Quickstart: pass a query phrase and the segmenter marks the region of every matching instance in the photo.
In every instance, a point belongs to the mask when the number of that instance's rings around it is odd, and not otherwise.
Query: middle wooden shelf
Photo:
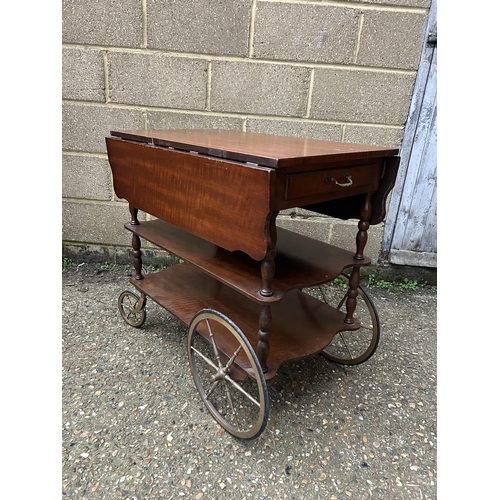
[[[125,224],[126,229],[166,251],[195,266],[205,273],[259,304],[269,304],[280,301],[288,290],[300,289],[329,282],[337,277],[345,268],[364,266],[370,265],[370,259],[366,257],[362,261],[354,260],[354,252],[336,247],[282,228],[277,227],[277,254],[275,260],[275,271],[272,283],[273,295],[269,297],[262,296],[259,292],[261,288],[261,262],[253,259],[243,252],[237,251],[231,252],[209,242],[160,219],[156,219],[135,225],[130,223]]]

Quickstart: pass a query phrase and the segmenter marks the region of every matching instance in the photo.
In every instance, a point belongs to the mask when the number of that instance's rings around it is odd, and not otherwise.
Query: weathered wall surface
[[[63,170],[63,241],[67,248],[103,252],[111,259],[130,246],[130,235],[122,226],[129,218],[127,204],[115,197],[105,147],[105,138],[111,129],[218,128],[396,147],[400,146],[419,62],[430,0],[346,0],[342,1],[276,0],[63,0],[62,16],[63,110],[62,164]],[[352,248],[356,229],[355,223],[338,221],[297,210],[279,216],[279,224],[332,243]],[[371,228],[367,254],[376,261],[380,248],[382,230],[380,226]]]

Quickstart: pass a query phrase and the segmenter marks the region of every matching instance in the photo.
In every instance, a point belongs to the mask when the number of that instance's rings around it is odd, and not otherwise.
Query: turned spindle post
[[[264,235],[267,245],[267,252],[261,263],[261,269],[262,287],[260,291],[260,294],[265,297],[273,296],[272,283],[275,271],[275,258],[277,253],[276,248],[277,237],[276,224],[276,218],[279,212],[271,212],[267,217],[264,229]]]
[[[269,340],[272,321],[271,306],[263,306],[259,318],[259,329],[257,351],[257,356],[264,374],[268,371],[267,363],[267,359],[269,354],[270,348]]]
[[[133,254],[135,273],[136,271],[135,280],[143,280],[142,269],[142,261],[141,242],[140,237],[133,233],[132,240]],[[138,218],[138,209],[129,203],[129,209],[131,216],[130,225],[140,225]]]
[[[354,321],[353,317],[357,302],[358,289],[360,282],[360,267],[354,267],[351,274],[349,281],[349,289],[347,293],[346,308],[346,316],[343,321],[348,324],[352,324]]]
[[[364,254],[364,250],[366,246],[368,236],[367,232],[370,226],[370,220],[372,212],[371,200],[372,194],[370,193],[365,195],[364,201],[360,210],[360,220],[358,224],[358,232],[356,236],[356,252],[353,259],[361,261],[365,259]],[[357,303],[358,290],[360,282],[360,267],[354,267],[349,280],[349,289],[347,293],[346,308],[346,316],[344,320],[345,323],[350,324],[354,322],[353,318]]]
[[[134,259],[135,277],[136,280],[143,280],[142,269],[142,263],[141,240],[137,234],[133,234],[132,238],[133,256]]]
[[[131,220],[130,224],[135,225],[140,225],[140,223],[138,219],[138,209],[133,206],[130,203],[129,205],[129,209],[131,216]]]
[[[356,254],[354,255],[354,259],[359,260],[364,260],[364,250],[367,242],[368,234],[367,232],[370,226],[370,220],[372,212],[372,208],[371,201],[372,193],[370,193],[365,195],[364,201],[361,207],[360,212],[360,220],[358,224],[358,232],[356,238]]]

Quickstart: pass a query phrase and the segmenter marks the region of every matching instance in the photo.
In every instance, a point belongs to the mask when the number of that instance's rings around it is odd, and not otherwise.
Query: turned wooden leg
[[[346,316],[344,320],[345,323],[350,324],[354,323],[353,317],[357,302],[358,289],[360,282],[360,267],[354,267],[351,274],[349,282],[349,289],[347,293],[346,308]]]
[[[132,239],[133,254],[134,262],[134,266],[136,274],[135,277],[136,280],[143,280],[142,269],[142,263],[141,240],[137,234],[133,234]]]
[[[138,219],[138,209],[129,204],[129,209],[131,216],[131,220],[130,224],[135,225],[140,225],[140,223]]]
[[[272,284],[272,280],[274,276],[275,270],[275,264],[274,259],[277,253],[275,249],[273,251],[268,253],[263,261],[262,260],[261,267],[262,287],[259,293],[263,296],[268,297],[273,295]]]
[[[356,238],[356,253],[353,259],[360,260],[364,260],[364,250],[367,242],[368,234],[367,232],[370,226],[369,222],[371,217],[372,211],[371,200],[372,194],[366,194],[363,205],[360,210],[360,220],[358,224],[358,232]]]
[[[271,306],[263,306],[260,314],[259,321],[259,338],[257,348],[257,356],[264,374],[268,371],[267,363],[267,359],[269,354],[270,348],[269,341],[272,322]]]
[[[265,297],[273,296],[272,283],[275,271],[275,258],[277,253],[276,248],[277,237],[276,224],[276,218],[279,212],[271,212],[267,217],[264,229],[264,233],[267,243],[267,252],[261,263],[261,269],[262,287],[259,293]]]
[[[364,201],[360,211],[360,220],[358,224],[358,232],[356,236],[356,252],[354,256],[354,260],[365,260],[364,253],[368,237],[368,233],[367,232],[370,226],[370,220],[372,212],[371,200],[372,194],[370,193],[365,195]],[[358,289],[360,282],[360,267],[354,267],[349,282],[349,291],[347,292],[346,309],[346,316],[344,320],[346,323],[351,324],[355,321],[353,318],[357,303]]]

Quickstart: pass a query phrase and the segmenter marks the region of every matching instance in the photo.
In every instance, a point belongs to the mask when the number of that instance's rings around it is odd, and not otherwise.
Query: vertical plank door
[[[393,264],[429,267],[437,267],[437,157],[436,153],[437,145],[437,45],[436,0],[432,0],[422,56],[407,124],[401,150],[401,162],[397,179],[390,202],[382,243],[381,258]]]

